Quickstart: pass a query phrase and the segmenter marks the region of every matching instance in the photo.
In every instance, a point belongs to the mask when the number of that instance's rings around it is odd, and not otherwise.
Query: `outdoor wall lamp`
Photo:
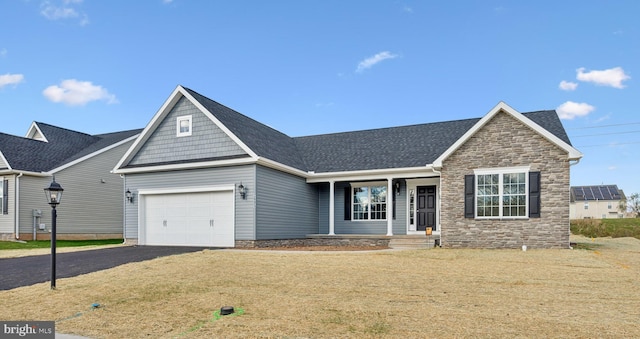
[[[134,197],[133,198],[133,194],[128,188],[126,192],[125,191],[125,196],[127,200],[129,203],[133,203]]]
[[[395,187],[396,195],[400,195],[400,191],[401,185],[399,181],[396,181],[395,183]]]
[[[55,289],[56,285],[56,231],[57,233],[56,224],[57,215],[56,206],[60,203],[63,191],[64,191],[60,184],[55,181],[55,176],[54,176],[51,183],[48,188],[44,188],[47,202],[52,208],[52,215],[51,238],[51,290]]]
[[[246,199],[247,191],[248,190],[241,182],[240,185],[238,187],[238,191],[240,195],[243,200]]]

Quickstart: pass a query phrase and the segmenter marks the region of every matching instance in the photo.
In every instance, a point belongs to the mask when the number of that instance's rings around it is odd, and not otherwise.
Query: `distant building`
[[[618,207],[621,200],[626,200],[624,192],[615,185],[601,185],[597,186],[572,186],[570,189],[570,219],[596,219],[619,218],[625,218],[625,213],[621,212]]]

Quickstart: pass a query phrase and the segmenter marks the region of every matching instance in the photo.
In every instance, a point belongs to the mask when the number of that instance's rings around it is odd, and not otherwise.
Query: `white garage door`
[[[144,227],[144,245],[199,246],[231,247],[235,245],[235,235],[233,213],[233,191],[228,191],[214,192],[183,193],[175,194],[150,194],[145,196]]]

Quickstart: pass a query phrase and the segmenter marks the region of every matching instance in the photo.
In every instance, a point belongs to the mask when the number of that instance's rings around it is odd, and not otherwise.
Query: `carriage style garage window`
[[[386,220],[387,216],[387,187],[385,183],[368,183],[366,184],[352,184],[352,220]]]
[[[528,168],[509,168],[505,169],[475,170],[476,181],[476,218],[524,218],[528,217]]]
[[[192,117],[193,116],[189,115],[187,116],[183,116],[177,117],[177,119],[176,132],[178,137],[187,136],[193,135],[192,134]]]

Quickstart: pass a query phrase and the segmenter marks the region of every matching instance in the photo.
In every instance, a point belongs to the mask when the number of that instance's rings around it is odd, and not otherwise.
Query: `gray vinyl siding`
[[[407,233],[408,216],[407,195],[407,189],[405,183],[401,183],[400,191],[399,195],[394,194],[394,198],[396,202],[396,217],[393,221],[393,235],[403,235]]]
[[[305,179],[258,165],[257,170],[257,180],[258,184],[256,191],[257,240],[276,239],[304,238],[307,234],[318,234],[318,197],[316,185],[307,184]]]
[[[15,189],[15,175],[10,175],[6,176],[0,176],[0,186],[3,180],[8,180],[8,209],[7,214],[4,214],[4,211],[0,213],[0,234],[9,234],[14,233],[15,229],[14,227],[15,219],[15,199],[14,195]],[[2,205],[0,205],[0,210],[2,209]]]
[[[56,182],[60,184],[64,190],[61,203],[58,207],[57,234],[117,234],[121,236],[123,232],[123,180],[118,174],[109,173],[127,149],[131,146],[132,142],[128,142],[55,173]],[[20,180],[21,195],[20,212],[20,232],[32,233],[33,227],[32,209],[39,209],[43,211],[41,221],[45,223],[48,231],[51,225],[51,207],[45,202],[44,188],[49,186],[51,177],[31,177],[23,176]]]
[[[125,203],[126,226],[125,224],[126,239],[138,239],[138,206],[139,198],[138,191],[142,189],[161,189],[180,188],[231,185],[237,186],[241,183],[248,188],[247,200],[242,200],[237,191],[234,195],[235,203],[235,240],[255,240],[255,179],[255,165],[213,168],[134,174],[125,175],[126,186],[134,195],[134,203]]]
[[[345,220],[345,211],[344,207],[345,201],[345,187],[349,187],[349,183],[335,183],[335,234],[355,234],[378,235],[387,235],[387,220],[376,221],[366,220],[359,220],[355,221],[349,220]],[[393,234],[398,235],[406,234],[406,188],[402,187],[400,195],[393,195],[396,200],[396,218],[392,223]],[[392,206],[388,206],[388,217],[392,217]]]
[[[138,165],[185,161],[192,161],[202,159],[211,159],[237,156],[247,154],[211,120],[188,100],[182,97],[171,110],[130,162],[129,165]],[[177,117],[192,115],[192,135],[180,137],[176,136]]]

